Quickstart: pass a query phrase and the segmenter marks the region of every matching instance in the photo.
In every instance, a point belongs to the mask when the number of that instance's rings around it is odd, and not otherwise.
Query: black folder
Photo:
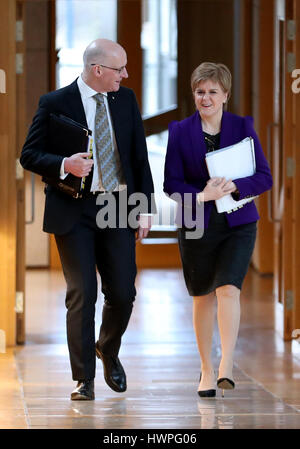
[[[69,157],[76,153],[85,152],[89,152],[89,138],[92,134],[92,131],[85,126],[61,114],[58,115],[51,113],[49,120],[49,148],[58,155]],[[89,189],[91,182],[92,170],[86,180],[69,173],[65,179],[44,177],[42,180],[46,183],[75,198],[81,198],[85,190]]]

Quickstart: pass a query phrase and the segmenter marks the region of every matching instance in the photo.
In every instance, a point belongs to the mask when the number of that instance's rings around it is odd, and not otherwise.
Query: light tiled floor
[[[23,394],[22,384],[18,375],[18,371],[15,357],[12,349],[8,349],[5,354],[0,354],[0,429],[21,428],[19,429],[28,428],[29,422],[28,424],[27,415],[25,411],[26,407]]]
[[[131,320],[123,341],[120,357],[127,373],[128,389],[124,394],[115,393],[107,387],[103,379],[101,362],[97,366],[96,389],[96,401],[89,402],[70,401],[69,397],[74,385],[71,379],[65,335],[64,281],[61,273],[36,270],[27,271],[27,344],[0,357],[0,428],[12,428],[51,429],[55,428],[150,429],[204,429],[300,428],[300,363],[297,355],[292,355],[290,343],[283,343],[273,329],[273,307],[271,293],[271,279],[260,278],[251,270],[247,276],[242,296],[242,315],[240,332],[236,352],[236,363],[234,373],[236,389],[225,393],[224,399],[218,390],[216,398],[200,399],[196,393],[198,384],[200,364],[192,328],[192,303],[186,292],[181,270],[144,270],[139,273],[137,280],[138,295]],[[216,328],[213,352],[216,371],[220,357],[219,337]],[[99,326],[102,296],[97,307],[97,330]]]

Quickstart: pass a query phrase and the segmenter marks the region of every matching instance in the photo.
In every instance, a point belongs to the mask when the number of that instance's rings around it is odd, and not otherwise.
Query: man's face
[[[123,78],[128,78],[128,74],[126,69],[127,59],[126,52],[120,48],[115,51],[107,56],[103,61],[97,61],[97,65],[94,68],[97,78],[99,86],[99,91],[108,92],[118,91],[120,87],[120,84]]]

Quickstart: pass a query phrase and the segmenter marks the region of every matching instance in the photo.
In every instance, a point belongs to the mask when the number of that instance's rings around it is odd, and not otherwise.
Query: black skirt
[[[186,229],[182,228],[178,233],[179,246],[183,268],[184,276],[188,291],[191,296],[200,296],[212,292],[218,287],[229,284],[241,289],[243,281],[247,272],[255,243],[257,227],[256,222],[254,222],[233,227],[229,227],[224,213],[219,214],[214,206],[211,213],[208,227],[200,239],[186,239]]]

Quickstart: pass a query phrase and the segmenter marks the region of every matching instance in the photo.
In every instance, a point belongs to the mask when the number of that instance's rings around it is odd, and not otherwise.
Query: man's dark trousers
[[[84,206],[80,221],[65,235],[55,235],[57,245],[60,256],[67,285],[66,303],[67,311],[67,336],[73,380],[93,379],[95,375],[95,306],[97,298],[97,284],[96,267],[100,275],[104,300],[101,325],[99,337],[99,346],[105,355],[117,356],[120,348],[121,338],[127,327],[131,314],[136,292],[134,284],[136,275],[135,250],[135,232],[130,228],[112,228],[98,229],[96,222],[96,215],[100,208],[96,204],[96,195],[91,195],[84,200]]]

